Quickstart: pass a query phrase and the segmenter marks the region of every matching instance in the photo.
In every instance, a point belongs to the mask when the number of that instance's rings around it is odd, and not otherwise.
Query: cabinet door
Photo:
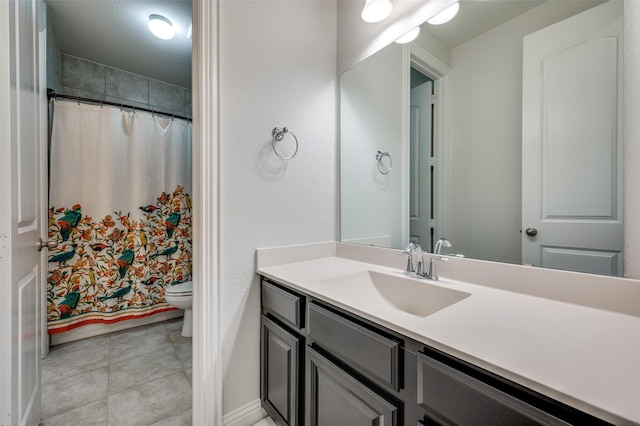
[[[307,347],[306,353],[307,359],[307,426],[388,426],[397,425],[398,419],[398,407],[375,392],[348,374],[310,347]]]
[[[301,349],[304,344],[301,338],[290,333],[267,317],[262,317],[262,331],[261,360],[262,364],[261,389],[263,406],[278,423],[292,426],[302,423],[299,400],[301,389],[300,384],[302,363],[300,358],[302,354]]]

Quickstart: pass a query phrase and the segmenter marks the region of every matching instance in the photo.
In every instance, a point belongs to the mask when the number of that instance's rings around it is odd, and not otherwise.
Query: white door
[[[432,82],[428,81],[411,89],[410,94],[410,165],[409,169],[410,177],[410,203],[409,207],[410,223],[410,241],[420,244],[425,250],[432,251],[431,232],[431,196],[432,188],[431,165],[432,117],[432,105],[431,101],[432,87]]]
[[[0,317],[0,425],[37,425],[40,419],[40,347],[42,335],[42,291],[46,251],[38,252],[36,243],[43,234],[41,224],[46,208],[42,202],[41,187],[45,177],[42,173],[44,145],[41,141],[41,105],[44,88],[40,87],[39,47],[44,29],[39,3],[34,0],[0,0],[0,100],[0,200],[0,270],[2,298],[2,308]]]
[[[623,274],[622,107],[622,54],[623,2],[611,1],[524,37],[523,74],[523,187],[522,240],[523,264],[615,276]]]

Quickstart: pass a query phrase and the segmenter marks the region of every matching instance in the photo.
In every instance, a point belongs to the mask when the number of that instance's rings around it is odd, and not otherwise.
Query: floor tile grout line
[[[46,420],[65,413],[69,411],[81,408],[86,405],[95,403],[104,400],[106,416],[105,421],[107,426],[109,423],[109,417],[110,413],[109,404],[109,400],[113,395],[117,395],[123,392],[130,391],[151,382],[168,376],[169,374],[159,377],[155,377],[142,383],[138,383],[134,386],[120,391],[112,395],[109,394],[109,388],[111,384],[112,361],[111,357],[112,353],[112,340],[114,336],[132,333],[137,327],[128,330],[124,330],[117,332],[109,333],[105,335],[107,346],[107,360],[106,364],[107,372],[106,395],[102,398],[83,403],[72,407],[59,413],[56,413],[41,420]],[[178,358],[180,369],[172,370],[172,374],[181,371],[189,384],[192,387],[185,363],[179,353],[179,345],[186,342],[192,343],[190,339],[185,340],[177,339],[178,341],[171,340],[171,333],[180,332],[177,330],[168,330],[168,324],[172,322],[178,322],[175,320],[162,321],[162,324],[165,337],[170,341],[173,348],[174,355]],[[104,365],[77,374],[77,375],[100,369],[105,368]],[[77,376],[75,375],[65,377],[65,379]],[[192,358],[192,345],[190,355]],[[159,330],[157,334],[162,334]]]
[[[82,407],[88,405],[104,400],[106,405],[107,401],[107,397],[103,398],[84,403],[84,404],[77,406],[72,407],[68,409],[41,419],[41,422],[45,420],[49,420],[53,418],[64,414],[70,411],[72,411]]]

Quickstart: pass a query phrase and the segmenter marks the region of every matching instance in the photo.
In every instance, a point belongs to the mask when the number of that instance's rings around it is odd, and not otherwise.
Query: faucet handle
[[[405,275],[414,275],[415,271],[413,267],[413,251],[411,247],[412,242],[406,249],[398,252],[398,255],[406,255],[407,257],[407,263],[405,271],[402,273]]]
[[[440,261],[445,262],[449,261],[449,259],[445,257],[439,256],[430,256],[429,260],[429,264],[427,272],[424,276],[428,279],[435,280],[439,280],[439,278],[436,271],[435,261]]]
[[[403,275],[416,276],[423,276],[423,254],[421,246],[416,243],[412,242],[408,244],[407,248],[398,254],[407,254],[407,265]],[[417,253],[417,266],[414,270],[413,261],[413,253]]]

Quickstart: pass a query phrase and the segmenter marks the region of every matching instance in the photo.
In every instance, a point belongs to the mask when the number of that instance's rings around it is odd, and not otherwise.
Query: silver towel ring
[[[377,151],[376,153],[377,167],[381,174],[385,175],[389,173],[391,171],[392,167],[392,159],[388,151],[383,152],[381,151]],[[383,158],[388,157],[388,166],[384,165]]]
[[[275,127],[272,132],[272,147],[275,154],[279,157],[285,160],[289,160],[296,156],[298,150],[299,144],[297,138],[294,133],[288,130],[287,127]],[[295,150],[290,156],[286,156],[281,153],[277,150],[276,146],[278,142],[282,141],[287,133],[291,135],[295,142]]]

